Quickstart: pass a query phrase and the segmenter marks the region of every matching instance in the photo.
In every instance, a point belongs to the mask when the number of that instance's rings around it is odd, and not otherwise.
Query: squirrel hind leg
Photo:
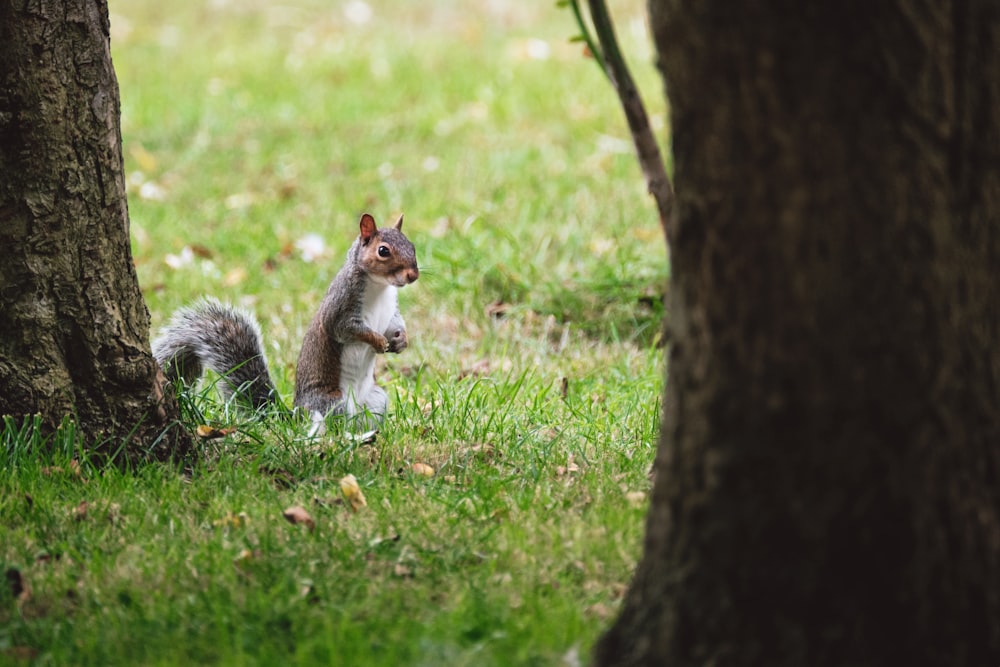
[[[359,400],[350,405],[348,424],[350,430],[357,433],[377,431],[384,421],[389,401],[386,391],[378,385],[373,385],[367,393]]]

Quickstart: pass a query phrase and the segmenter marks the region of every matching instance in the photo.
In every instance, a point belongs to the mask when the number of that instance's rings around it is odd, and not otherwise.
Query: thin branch
[[[569,0],[585,39],[617,92],[636,148],[639,162],[647,183],[648,190],[656,202],[662,226],[668,245],[676,227],[674,216],[674,192],[666,170],[660,149],[652,130],[645,107],[619,48],[610,16],[603,0],[588,0],[590,15],[600,48],[596,49],[592,45],[593,39],[584,22],[576,0]]]
[[[563,6],[567,5],[571,8],[580,31],[579,40],[585,42],[591,54],[602,73],[611,81],[610,76],[604,65],[602,50],[593,36],[580,8],[579,4],[579,0],[561,0],[558,4]]]

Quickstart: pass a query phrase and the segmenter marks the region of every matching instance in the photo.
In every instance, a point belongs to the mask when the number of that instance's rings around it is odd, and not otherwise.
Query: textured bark
[[[679,224],[672,251],[670,368],[644,554],[618,620],[595,648],[597,665],[1000,665],[1000,302],[996,273],[1000,258],[1000,6],[992,0],[925,2],[723,2],[708,0],[652,1],[651,18],[671,107]]]
[[[159,456],[183,453],[190,441],[180,428],[169,428],[178,414],[172,397],[162,395],[163,378],[149,351],[149,316],[142,299],[130,251],[119,120],[119,93],[110,57],[107,4],[101,0],[42,3],[5,0],[0,3],[0,238],[5,258],[0,264],[0,414],[17,417],[39,412],[48,428],[55,428],[67,415],[73,418],[95,451],[111,455],[124,443],[127,455],[153,453]]]

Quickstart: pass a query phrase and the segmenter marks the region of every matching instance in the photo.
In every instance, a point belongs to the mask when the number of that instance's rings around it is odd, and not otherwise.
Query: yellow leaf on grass
[[[196,427],[196,434],[203,439],[214,439],[223,437],[236,431],[236,428],[231,427],[223,428],[217,428],[203,424]]]
[[[435,474],[434,468],[427,464],[419,462],[412,464],[411,469],[413,473],[420,476],[431,477]]]
[[[227,527],[238,528],[246,525],[248,517],[244,511],[236,514],[229,512],[225,516],[212,522],[213,526],[218,527]]]
[[[340,485],[342,493],[351,506],[354,511],[366,506],[367,502],[354,475],[349,474],[340,479]]]

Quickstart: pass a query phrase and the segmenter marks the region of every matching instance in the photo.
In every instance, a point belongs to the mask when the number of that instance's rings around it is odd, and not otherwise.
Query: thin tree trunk
[[[119,93],[110,57],[108,11],[104,0],[73,0],[62,3],[0,2],[0,240],[5,258],[0,264],[0,414],[17,417],[40,412],[48,428],[56,427],[66,415],[72,417],[96,451],[113,455],[124,442],[127,454],[182,454],[190,440],[181,429],[168,429],[178,416],[175,401],[162,393],[162,376],[149,351],[149,317],[139,290],[130,249],[119,120]]]
[[[679,225],[672,249],[670,370],[644,554],[619,618],[594,650],[597,665],[1000,665],[1000,337],[1000,229],[1000,6],[990,0],[925,3],[812,2],[728,3],[699,0],[650,2],[652,22],[671,106]]]

